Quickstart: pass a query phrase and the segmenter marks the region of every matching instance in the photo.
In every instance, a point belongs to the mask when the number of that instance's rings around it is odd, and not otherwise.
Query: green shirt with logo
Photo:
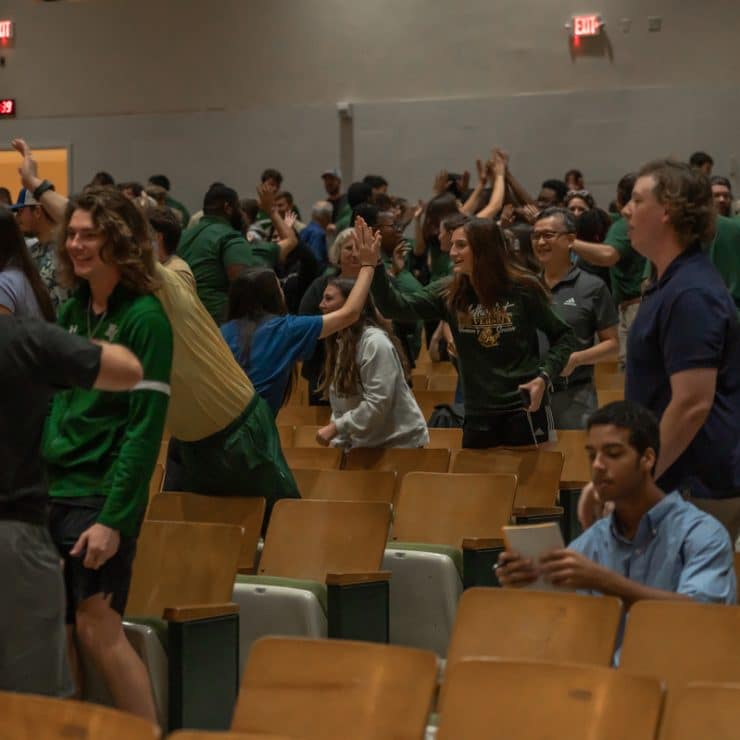
[[[490,307],[481,306],[475,294],[471,293],[468,308],[462,312],[451,311],[447,304],[446,293],[452,278],[435,281],[413,293],[402,293],[392,285],[383,265],[376,268],[372,286],[372,294],[381,313],[394,320],[414,318],[426,321],[441,320],[449,323],[457,349],[459,370],[467,416],[485,416],[498,412],[519,409],[522,405],[518,386],[533,380],[542,369],[553,379],[557,377],[577,345],[573,330],[556,315],[547,301],[536,294],[534,286],[532,290],[517,288]],[[539,353],[538,330],[544,333],[551,345],[542,360]]]
[[[137,536],[146,509],[149,483],[160,448],[168,405],[173,342],[170,324],[158,299],[152,295],[138,295],[119,284],[110,296],[106,313],[96,317],[91,312],[89,285],[85,282],[62,307],[58,322],[72,334],[125,345],[138,357],[143,367],[144,379],[132,391],[116,393],[97,390],[74,389],[58,393],[54,399],[44,432],[43,453],[47,468],[50,497],[70,498],[102,496],[106,499],[97,521],[127,536]]]

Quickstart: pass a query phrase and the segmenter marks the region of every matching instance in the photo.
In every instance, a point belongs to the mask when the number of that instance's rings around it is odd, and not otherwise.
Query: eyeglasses
[[[543,240],[548,242],[553,241],[561,235],[569,233],[565,231],[545,231],[537,232],[533,231],[531,234],[531,242],[537,242]]]

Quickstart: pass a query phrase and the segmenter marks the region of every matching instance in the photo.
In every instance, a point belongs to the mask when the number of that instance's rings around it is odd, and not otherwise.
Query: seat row
[[[459,648],[449,659],[440,682],[438,660],[428,651],[362,642],[271,637],[259,640],[251,650],[228,732],[175,731],[172,740],[255,740],[259,738],[394,740],[418,740],[425,736],[445,740],[478,740],[495,736],[537,740],[568,737],[574,740],[685,740],[708,737],[718,740],[736,739],[740,714],[740,649],[735,638],[740,621],[740,608],[677,602],[642,602],[633,607],[626,631],[619,670],[608,667],[622,613],[616,599],[596,599],[575,595],[473,588],[462,598]],[[0,693],[0,736],[22,740],[78,737],[112,740],[160,737],[156,728],[140,719],[92,705]],[[684,633],[687,622],[696,626],[699,638],[678,651],[674,639]],[[478,624],[486,623],[478,642],[471,642],[468,614],[478,611]]]

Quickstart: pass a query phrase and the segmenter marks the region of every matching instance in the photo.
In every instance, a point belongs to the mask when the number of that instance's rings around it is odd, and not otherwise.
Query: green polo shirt
[[[737,219],[717,216],[715,236],[708,246],[708,256],[721,275],[739,311],[740,311],[740,223]]]
[[[612,293],[615,302],[619,307],[619,303],[641,297],[641,285],[645,263],[645,258],[638,254],[632,247],[628,232],[628,222],[621,216],[614,221],[603,242],[616,249],[619,254],[619,260],[610,270]]]
[[[179,212],[182,218],[182,227],[185,228],[188,226],[190,219],[190,214],[187,208],[180,202],[168,194],[165,198],[165,204],[170,208]]]
[[[96,390],[72,389],[55,395],[44,433],[43,454],[47,467],[50,496],[68,498],[105,496],[105,503],[97,521],[127,536],[137,536],[147,504],[149,483],[159,451],[169,400],[173,339],[170,324],[158,299],[151,295],[138,295],[119,284],[110,296],[107,311],[102,317],[93,316],[89,306],[89,286],[85,282],[62,307],[58,322],[72,334],[121,344],[127,347],[139,358],[144,370],[144,380],[129,392],[114,393]]]
[[[395,320],[393,324],[395,333],[407,347],[412,356],[409,360],[416,360],[421,350],[422,336],[422,321]],[[424,288],[408,268],[410,253],[406,255],[406,267],[399,274],[392,277],[395,287],[402,293],[413,293]],[[392,257],[382,252],[382,260],[387,270],[391,270]]]
[[[434,282],[413,293],[404,294],[393,286],[382,264],[376,269],[372,285],[372,295],[383,316],[396,320],[413,318],[425,321],[440,320],[449,322],[457,350],[459,371],[465,400],[466,417],[479,417],[521,408],[521,400],[518,385],[532,381],[542,369],[552,378],[556,378],[577,346],[573,331],[534,290],[514,289],[490,307],[481,306],[473,292],[467,310],[460,312],[450,310],[447,304],[446,292],[450,284],[450,278]],[[539,351],[538,330],[544,333],[551,347],[541,360]]]
[[[196,280],[198,297],[218,325],[224,322],[229,284],[227,268],[233,265],[241,265],[248,266],[253,263],[253,252],[245,238],[224,219],[205,215],[198,223],[183,232],[177,252],[189,265]]]

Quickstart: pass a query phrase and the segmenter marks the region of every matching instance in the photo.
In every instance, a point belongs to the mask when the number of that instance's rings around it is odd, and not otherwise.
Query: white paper
[[[565,547],[559,525],[555,521],[541,524],[513,526],[503,526],[503,533],[508,549],[516,552],[524,558],[529,559],[536,563],[544,554]],[[533,590],[556,591],[562,591],[571,590],[555,586],[541,577],[533,583],[522,588]]]

